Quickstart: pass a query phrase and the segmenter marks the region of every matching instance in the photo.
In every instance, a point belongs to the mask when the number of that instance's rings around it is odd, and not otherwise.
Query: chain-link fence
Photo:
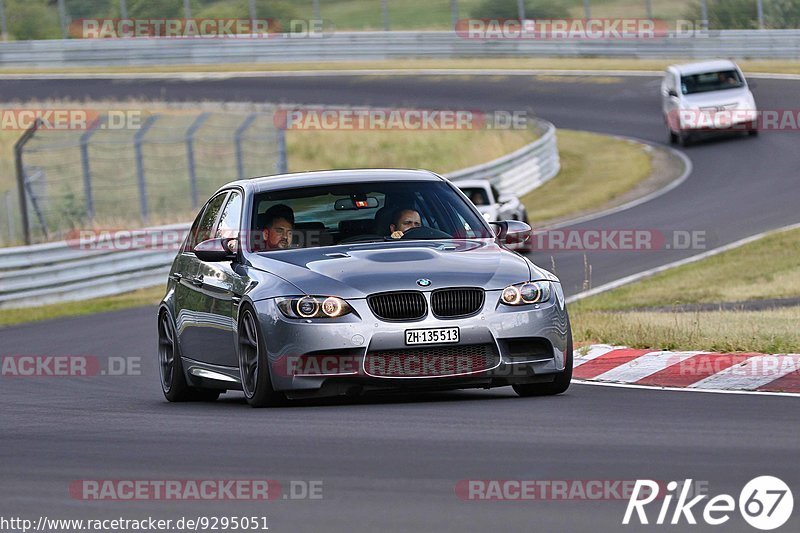
[[[123,123],[109,113],[100,114],[86,129],[65,131],[38,129],[20,148],[18,179],[22,181],[26,202],[25,206],[7,190],[1,199],[7,215],[0,221],[0,242],[40,241],[61,238],[72,229],[85,227],[122,228],[189,220],[202,203],[221,185],[234,179],[279,173],[286,170],[285,132],[275,126],[273,112],[260,111],[251,113],[191,112],[152,113],[132,119],[129,111]]]

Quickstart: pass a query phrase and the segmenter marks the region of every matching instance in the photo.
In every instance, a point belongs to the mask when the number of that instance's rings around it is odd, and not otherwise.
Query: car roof
[[[737,65],[732,61],[728,60],[715,60],[711,61],[696,62],[671,65],[669,68],[676,70],[680,75],[688,75],[726,70],[737,69]]]
[[[259,177],[231,182],[223,186],[219,190],[238,186],[249,190],[255,193],[266,191],[299,187],[320,186],[348,183],[384,182],[401,181],[446,181],[442,177],[428,170],[408,169],[349,169],[345,170],[329,170],[292,173]]]

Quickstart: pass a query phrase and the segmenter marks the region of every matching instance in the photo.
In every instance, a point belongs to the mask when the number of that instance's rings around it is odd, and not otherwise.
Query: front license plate
[[[405,341],[407,345],[437,344],[448,343],[458,343],[460,339],[459,332],[459,328],[455,327],[449,328],[417,329],[405,330]]]

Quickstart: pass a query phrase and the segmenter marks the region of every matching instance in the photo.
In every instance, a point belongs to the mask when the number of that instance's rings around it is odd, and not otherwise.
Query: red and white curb
[[[719,353],[696,351],[657,351],[606,345],[592,345],[575,351],[573,379],[602,384],[623,384],[647,387],[727,392],[740,391],[800,394],[800,354]]]

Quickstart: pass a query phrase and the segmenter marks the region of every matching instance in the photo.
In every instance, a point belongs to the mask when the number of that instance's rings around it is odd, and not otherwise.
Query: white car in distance
[[[666,68],[661,85],[662,110],[671,143],[688,146],[700,132],[727,131],[744,131],[753,136],[758,134],[758,114],[753,95],[741,69],[734,62],[727,60],[710,61],[673,65]]]
[[[506,193],[502,193],[487,180],[461,180],[453,182],[469,199],[476,207],[486,221],[491,222],[503,220],[517,220],[528,223],[527,213],[525,207],[516,195]]]

